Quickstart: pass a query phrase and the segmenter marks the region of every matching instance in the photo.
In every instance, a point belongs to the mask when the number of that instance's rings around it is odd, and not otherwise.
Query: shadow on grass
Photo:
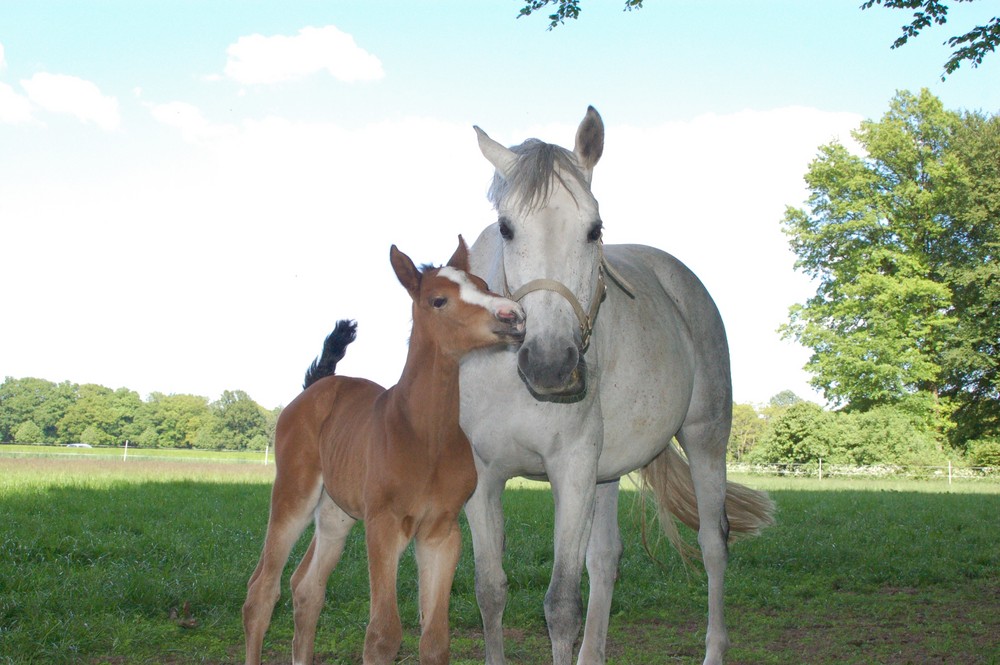
[[[0,493],[0,663],[227,663],[243,661],[240,607],[264,537],[270,488],[266,483],[177,481],[37,484]],[[917,662],[986,663],[1000,631],[1000,549],[996,547],[1000,515],[1000,495],[864,491],[774,491],[779,523],[759,538],[733,544],[727,583],[727,606],[733,649],[728,663],[894,663]],[[700,572],[689,573],[662,542],[655,548],[662,567],[646,556],[637,527],[639,506],[635,493],[623,492],[621,514],[624,550],[613,607],[608,663],[701,662],[705,625],[705,581]],[[552,498],[545,490],[509,490],[505,495],[509,597],[505,621],[510,662],[537,663],[550,660],[541,605],[552,566]],[[318,628],[317,652],[323,663],[358,663],[369,604],[362,528],[357,527],[329,584],[328,601]],[[463,518],[464,546],[452,598],[455,663],[481,662],[481,638],[468,531]],[[277,662],[287,662],[291,643],[292,621],[287,579],[308,543],[308,532],[294,551],[264,650]],[[415,660],[417,625],[415,567],[411,553],[405,554],[400,574],[401,612],[407,637],[402,656]]]

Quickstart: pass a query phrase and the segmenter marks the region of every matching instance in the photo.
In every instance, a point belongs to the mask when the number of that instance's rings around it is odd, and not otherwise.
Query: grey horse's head
[[[602,248],[602,225],[597,202],[590,190],[592,171],[603,151],[604,129],[600,116],[591,106],[577,131],[574,151],[533,139],[511,149],[500,145],[477,127],[480,149],[496,170],[489,197],[498,213],[497,231],[502,241],[502,264],[508,292],[523,305],[528,321],[528,332],[518,354],[518,370],[530,391],[541,400],[574,400],[586,393],[587,367],[585,358],[594,318],[605,290],[601,270]]]

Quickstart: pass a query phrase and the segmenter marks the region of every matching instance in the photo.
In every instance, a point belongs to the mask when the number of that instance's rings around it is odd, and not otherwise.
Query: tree
[[[974,67],[979,67],[987,53],[994,52],[1000,41],[1000,19],[994,17],[983,25],[976,26],[963,34],[951,37],[945,43],[951,47],[958,47],[946,62],[942,79],[959,68],[966,60]],[[870,9],[876,4],[893,9],[914,10],[913,21],[908,25],[903,25],[903,35],[894,41],[890,48],[895,49],[907,43],[911,37],[915,37],[925,28],[933,24],[942,25],[947,23],[948,5],[940,0],[868,0],[861,5],[862,10]],[[518,18],[529,15],[551,5],[555,6],[554,12],[548,16],[550,30],[562,24],[568,19],[577,19],[581,13],[580,0],[529,0],[520,10]],[[643,7],[643,0],[624,0],[626,12]],[[957,3],[975,1],[971,0],[952,0]]]
[[[42,438],[37,442],[55,442],[57,434],[57,424],[75,399],[75,386],[68,383],[57,384],[43,379],[6,377],[0,388],[0,441],[11,441],[20,424],[32,420],[43,432]]]
[[[963,61],[969,61],[973,67],[978,67],[987,53],[995,51],[1000,41],[1000,19],[994,17],[984,25],[976,26],[964,34],[951,37],[944,43],[951,47],[958,47],[945,63],[942,79],[959,68]],[[948,5],[938,0],[868,0],[861,5],[862,10],[871,9],[875,4],[894,9],[913,10],[913,21],[902,28],[903,34],[892,43],[892,49],[905,45],[911,37],[915,37],[925,28],[933,24],[942,25],[947,23]],[[974,0],[953,0],[957,2],[971,2]]]
[[[30,420],[23,423],[19,426],[14,434],[14,441],[19,444],[39,444],[43,442],[43,431],[32,421]]]
[[[190,395],[165,395],[154,391],[140,409],[137,423],[140,433],[137,439],[144,447],[190,448],[194,446],[196,436],[199,430],[210,421],[211,415],[207,398]]]
[[[255,449],[263,450],[268,441],[268,420],[267,413],[243,391],[230,391],[226,390],[220,399],[211,405],[216,421],[215,427],[213,431],[214,447],[240,450]]]
[[[79,441],[101,445],[119,445],[127,439],[134,439],[142,432],[133,424],[141,406],[141,401],[137,393],[124,388],[114,391],[106,387],[94,384],[85,384],[78,387],[76,399],[59,422],[58,427],[60,440],[64,442]],[[86,431],[91,440],[83,441],[82,437]]]
[[[728,447],[728,459],[739,462],[753,449],[767,423],[751,404],[733,404],[733,418]]]
[[[925,404],[940,433],[951,430],[948,417],[1000,421],[997,398],[996,244],[1000,214],[1000,167],[979,165],[982,155],[1000,155],[1000,130],[994,135],[997,119],[945,111],[938,99],[925,90],[918,96],[902,91],[892,100],[889,111],[879,122],[865,121],[853,135],[867,154],[854,155],[838,142],[823,146],[805,176],[811,194],[804,209],[787,208],[783,224],[797,258],[796,267],[817,281],[817,293],[803,304],[794,305],[782,333],[814,351],[806,367],[813,375],[812,382],[834,404],[862,411],[884,404]],[[982,428],[967,421],[964,428],[982,434]],[[961,406],[953,413],[952,400]]]
[[[778,416],[771,421],[761,437],[759,444],[749,455],[753,462],[764,463],[795,464],[814,463],[821,458],[829,460],[845,437],[839,427],[838,414],[827,411],[813,402],[801,401],[788,407]]]

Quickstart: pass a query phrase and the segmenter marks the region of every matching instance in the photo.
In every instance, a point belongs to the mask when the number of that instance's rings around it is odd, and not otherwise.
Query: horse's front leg
[[[545,614],[551,642],[554,665],[570,665],[575,641],[579,634],[582,618],[581,576],[594,513],[596,486],[596,459],[587,454],[589,450],[577,448],[554,460],[546,460],[546,467],[552,487],[555,505],[554,559],[552,577],[544,601]]]
[[[443,520],[425,533],[417,533],[415,552],[418,566],[421,622],[421,635],[419,649],[421,665],[443,665],[449,663],[450,651],[449,618],[449,602],[452,585],[461,550],[461,535],[456,519],[449,518]]]
[[[593,523],[586,556],[586,563],[589,579],[589,598],[583,639],[578,659],[578,665],[603,665],[605,661],[605,650],[612,599],[622,548],[617,514],[618,508],[619,480],[598,485],[596,496]]]
[[[501,498],[506,479],[490,475],[486,468],[478,468],[478,483],[477,488],[465,507],[473,543],[475,563],[475,592],[483,623],[485,665],[505,665],[502,622],[507,596],[507,578],[503,569],[504,521]]]
[[[363,665],[389,665],[394,661],[402,641],[402,628],[398,610],[397,579],[399,559],[409,540],[403,531],[401,521],[391,514],[370,517],[365,522],[370,588],[370,618],[365,637],[363,660]]]

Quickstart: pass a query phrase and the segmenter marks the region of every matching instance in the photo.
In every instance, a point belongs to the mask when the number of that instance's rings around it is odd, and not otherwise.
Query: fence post
[[[819,480],[822,480],[823,474],[822,463],[822,459],[820,456],[819,461]]]
[[[126,438],[125,445],[123,456],[123,462],[126,461],[127,457],[128,447],[128,441]]]
[[[268,456],[269,444],[266,444],[265,448],[264,465],[265,467],[267,464],[268,460]]]

